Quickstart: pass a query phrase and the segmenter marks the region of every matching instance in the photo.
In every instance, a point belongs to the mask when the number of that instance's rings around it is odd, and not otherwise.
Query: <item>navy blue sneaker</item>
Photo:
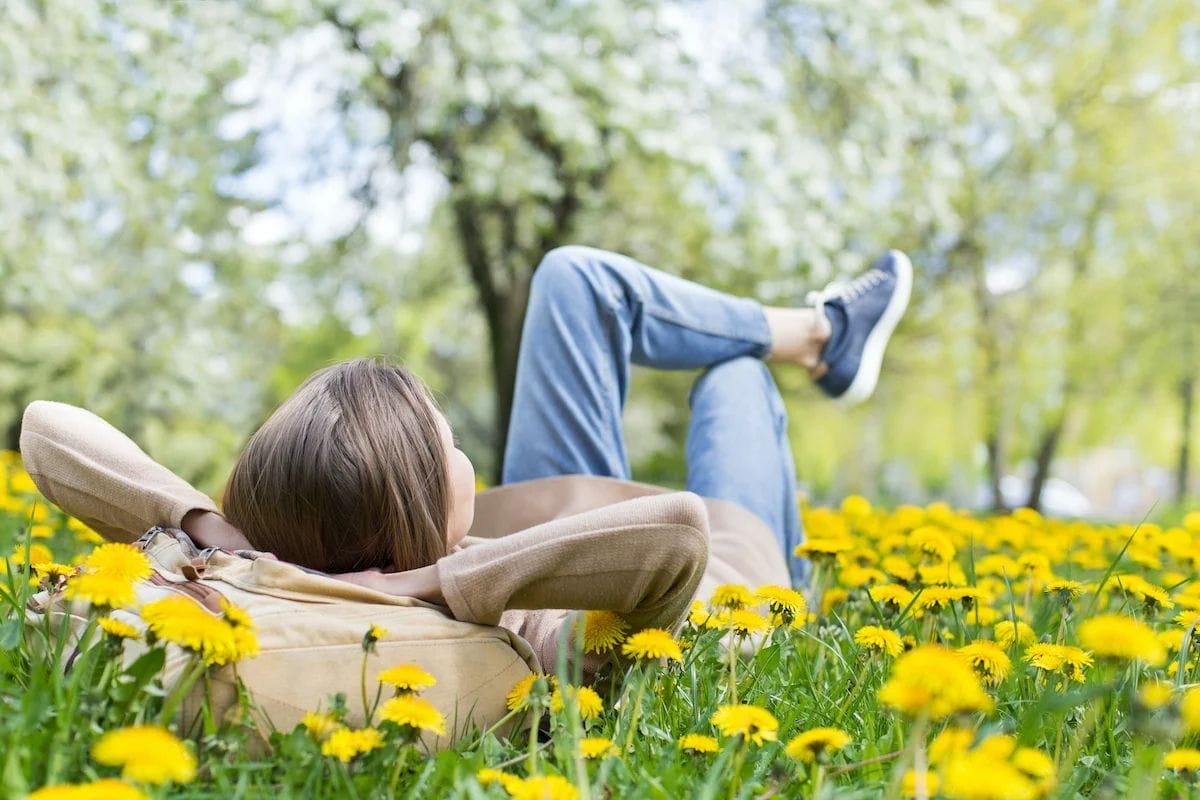
[[[876,260],[866,273],[847,283],[833,283],[818,292],[810,292],[806,300],[820,312],[824,312],[831,324],[831,334],[822,352],[820,365],[811,372],[817,383],[828,395],[847,405],[859,403],[870,397],[876,386],[885,349],[892,333],[907,308],[912,289],[912,266],[906,254],[892,249]]]

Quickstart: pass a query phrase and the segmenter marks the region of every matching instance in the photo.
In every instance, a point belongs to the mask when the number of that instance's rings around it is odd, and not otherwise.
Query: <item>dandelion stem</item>
[[[537,766],[538,742],[538,731],[541,715],[541,707],[539,706],[535,711],[531,709],[531,716],[529,736],[529,744],[527,758],[527,772],[530,776],[536,774]]]
[[[813,766],[812,787],[812,795],[813,800],[817,800],[820,796],[824,775],[823,765],[819,761],[815,761]]]
[[[168,725],[178,709],[195,684],[205,672],[207,665],[199,655],[195,656],[192,670],[184,675],[164,704],[160,716],[160,725]]]
[[[364,719],[364,725],[367,726],[371,725],[373,710],[369,705],[367,695],[366,675],[367,671],[367,660],[369,656],[369,651],[364,648],[360,669],[360,688]]]
[[[734,704],[738,704],[738,696],[736,670],[738,655],[739,641],[735,633],[731,629],[730,633],[731,641],[728,650],[728,675],[730,699],[730,703]]]
[[[623,751],[628,752],[632,745],[634,733],[636,731],[647,682],[645,670],[638,669],[638,685],[635,696],[635,700],[631,712],[626,733]]]

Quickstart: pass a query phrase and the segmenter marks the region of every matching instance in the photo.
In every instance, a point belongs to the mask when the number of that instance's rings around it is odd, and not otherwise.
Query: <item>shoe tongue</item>
[[[831,326],[831,333],[822,351],[821,359],[827,364],[831,364],[836,359],[844,345],[846,338],[846,333],[849,327],[847,313],[843,301],[838,298],[825,303],[824,310]]]

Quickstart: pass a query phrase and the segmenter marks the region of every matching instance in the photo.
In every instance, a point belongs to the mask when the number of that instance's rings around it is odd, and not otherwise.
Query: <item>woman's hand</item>
[[[202,547],[219,547],[231,552],[239,550],[253,550],[253,547],[240,530],[232,525],[220,514],[195,508],[187,513],[181,520],[181,528],[191,539]]]
[[[401,572],[385,572],[377,568],[354,572],[335,574],[331,574],[330,577],[390,595],[410,597],[445,606],[445,601],[442,594],[436,564],[425,567]]]

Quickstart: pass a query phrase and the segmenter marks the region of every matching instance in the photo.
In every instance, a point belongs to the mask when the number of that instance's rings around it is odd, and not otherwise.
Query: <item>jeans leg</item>
[[[572,246],[551,250],[535,271],[524,325],[502,479],[506,483],[563,474],[590,474],[629,478],[630,470],[619,423],[627,394],[630,363],[665,369],[701,368],[740,356],[763,356],[770,350],[771,338],[761,306],[751,299],[733,297],[645,266],[628,257],[591,248]]]
[[[732,501],[759,516],[772,529],[783,551],[795,585],[807,580],[808,562],[793,555],[794,548],[805,540],[797,504],[796,475],[788,439],[786,410],[770,372],[759,359],[740,357],[717,364],[704,372],[696,381],[689,396],[691,411],[686,450],[688,470],[687,489],[704,496]]]

